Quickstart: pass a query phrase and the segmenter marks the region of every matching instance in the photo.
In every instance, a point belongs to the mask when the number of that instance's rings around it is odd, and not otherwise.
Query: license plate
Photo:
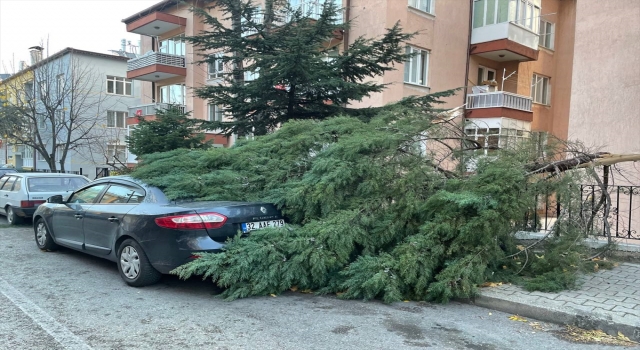
[[[243,223],[241,224],[242,230],[244,233],[256,230],[272,227],[283,227],[285,224],[283,219],[279,219],[281,220],[272,220],[256,222]]]

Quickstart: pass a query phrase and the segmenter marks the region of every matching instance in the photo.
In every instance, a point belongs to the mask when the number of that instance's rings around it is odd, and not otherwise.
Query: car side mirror
[[[62,204],[64,203],[62,195],[55,195],[53,196],[52,196],[47,199],[47,203]]]

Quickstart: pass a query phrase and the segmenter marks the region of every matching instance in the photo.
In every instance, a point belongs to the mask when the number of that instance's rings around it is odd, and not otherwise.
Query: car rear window
[[[40,177],[36,178],[28,178],[28,192],[48,192],[71,191],[76,189],[88,183],[88,180],[82,178],[76,177]]]

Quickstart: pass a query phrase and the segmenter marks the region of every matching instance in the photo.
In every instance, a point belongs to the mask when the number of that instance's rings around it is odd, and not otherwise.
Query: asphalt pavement
[[[28,225],[8,227],[2,217],[0,221],[0,349],[280,349],[479,349],[618,349],[622,348],[572,343],[557,337],[558,325],[532,320],[521,322],[510,320],[510,314],[456,302],[445,305],[410,302],[387,305],[376,301],[366,302],[289,292],[275,297],[258,297],[229,302],[221,300],[211,282],[197,279],[182,281],[172,276],[165,276],[158,285],[142,288],[127,287],[121,279],[114,263],[65,249],[55,252],[42,252],[36,247],[32,228]]]

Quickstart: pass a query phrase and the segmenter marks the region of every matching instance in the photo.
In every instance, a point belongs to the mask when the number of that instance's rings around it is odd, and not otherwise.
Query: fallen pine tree
[[[202,276],[225,288],[223,296],[229,299],[280,293],[289,289],[310,290],[320,293],[335,293],[344,298],[366,299],[379,298],[387,302],[409,299],[447,302],[452,298],[474,297],[479,285],[488,281],[508,281],[522,284],[531,289],[553,291],[575,286],[577,272],[593,270],[592,252],[580,243],[585,233],[583,215],[559,218],[544,245],[525,247],[515,240],[514,233],[531,224],[526,215],[538,209],[537,197],[553,193],[559,198],[566,198],[566,207],[580,205],[571,195],[571,188],[584,180],[578,175],[560,171],[553,176],[542,177],[535,174],[550,172],[550,161],[540,160],[539,145],[522,144],[517,149],[496,151],[492,157],[477,157],[471,153],[482,145],[468,139],[453,121],[443,122],[436,113],[399,106],[382,112],[368,123],[348,116],[320,121],[290,121],[275,132],[227,149],[195,150],[184,149],[147,155],[132,175],[161,188],[173,199],[234,200],[266,200],[277,204],[289,219],[286,228],[254,231],[248,237],[231,239],[222,253],[205,255],[173,271],[181,277]],[[551,146],[545,159],[555,159],[567,148]],[[475,170],[469,174],[464,165],[467,159],[473,159]],[[578,165],[596,158],[586,157]]]

